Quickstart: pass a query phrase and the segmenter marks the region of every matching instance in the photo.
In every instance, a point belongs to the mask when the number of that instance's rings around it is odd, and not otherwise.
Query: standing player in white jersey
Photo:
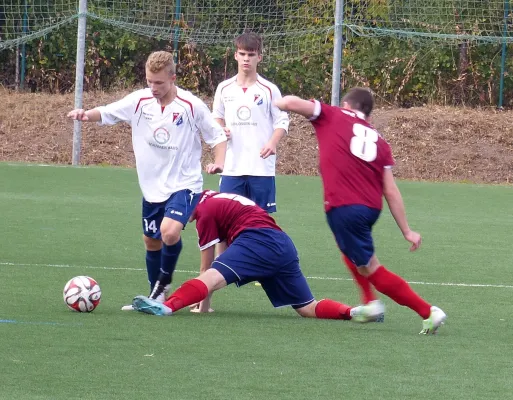
[[[238,194],[251,199],[259,206],[269,213],[276,212],[275,181],[276,147],[281,139],[288,131],[289,121],[287,113],[277,108],[273,102],[282,97],[278,87],[257,74],[257,67],[262,58],[262,40],[257,34],[248,32],[241,35],[235,39],[235,58],[238,64],[238,71],[237,75],[220,83],[216,90],[213,107],[213,117],[224,128],[228,138],[225,167],[220,182],[220,191]]]
[[[287,113],[281,111],[274,105],[274,101],[282,97],[277,86],[257,74],[257,68],[262,59],[262,38],[253,32],[247,32],[235,38],[235,59],[239,65],[237,75],[220,83],[216,90],[212,113],[215,119],[225,130],[228,140],[225,167],[220,180],[219,191],[241,195],[252,200],[268,213],[276,212],[276,194],[275,179],[276,149],[279,142],[288,132],[289,120]],[[217,246],[218,255],[227,248],[224,243]]]
[[[146,77],[148,88],[136,91],[116,102],[86,111],[78,109],[69,112],[68,117],[81,121],[97,122],[102,125],[112,125],[122,121],[132,125],[132,140],[139,183],[143,195],[142,212],[143,239],[146,247],[146,263],[151,298],[163,300],[169,288],[178,258],[182,248],[181,233],[199,199],[203,183],[201,161],[202,146],[200,134],[208,145],[213,148],[215,159],[213,163],[206,166],[206,171],[211,174],[222,172],[224,165],[226,149],[226,136],[221,127],[214,121],[208,108],[200,99],[175,85],[176,76],[172,53],[162,51],[151,53],[146,63]],[[125,310],[132,310],[132,305],[121,308]]]

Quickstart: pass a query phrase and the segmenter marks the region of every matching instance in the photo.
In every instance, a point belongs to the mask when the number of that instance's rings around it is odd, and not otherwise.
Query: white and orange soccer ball
[[[69,309],[79,312],[91,312],[99,305],[101,298],[101,290],[97,282],[93,278],[86,276],[76,276],[67,282],[64,288],[63,295],[64,301]]]

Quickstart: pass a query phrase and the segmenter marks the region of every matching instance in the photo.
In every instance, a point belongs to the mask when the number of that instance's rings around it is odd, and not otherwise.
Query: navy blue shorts
[[[147,202],[143,197],[142,206],[142,222],[143,232],[145,236],[156,239],[161,239],[160,226],[164,217],[168,217],[181,223],[186,226],[189,219],[201,196],[201,193],[194,193],[187,189],[172,193],[168,200],[160,203],[153,203]]]
[[[224,175],[220,177],[219,190],[222,193],[231,193],[241,195],[252,200],[261,208],[270,213],[276,212],[276,199],[275,176],[250,176],[246,175],[242,176],[226,176]]]
[[[362,205],[349,205],[334,208],[326,213],[328,222],[340,250],[357,266],[367,266],[374,252],[374,247],[372,235],[372,228],[378,219],[381,211],[377,209],[372,208]]]
[[[259,281],[274,307],[291,306],[295,308],[300,308],[311,303],[314,299],[307,282],[300,268],[297,251],[292,241],[286,233],[272,229],[262,228],[264,229],[245,229],[224,252],[216,258],[211,266],[222,274],[228,285],[235,282],[238,287],[253,281]]]

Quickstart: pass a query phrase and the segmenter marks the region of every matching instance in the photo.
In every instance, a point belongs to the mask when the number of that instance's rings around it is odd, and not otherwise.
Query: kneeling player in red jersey
[[[421,243],[421,236],[409,227],[401,194],[395,182],[391,167],[394,163],[390,146],[368,122],[374,103],[373,97],[370,91],[364,88],[353,88],[342,98],[342,108],[289,96],[276,100],[275,104],[283,111],[291,111],[309,118],[314,128],[318,140],[320,169],[324,190],[324,202],[328,223],[343,254],[344,260],[361,290],[364,305],[356,309],[353,313],[354,319],[364,322],[372,321],[383,315],[384,307],[372,290],[372,286],[399,304],[408,307],[418,313],[423,320],[422,334],[435,333],[446,319],[446,314],[439,308],[431,305],[414,292],[406,281],[385,268],[375,255],[371,229],[381,214],[383,196],[395,220],[405,239],[411,243],[411,251],[417,250]]]
[[[191,217],[196,223],[201,253],[201,272],[199,277],[185,282],[163,303],[141,296],[134,297],[132,305],[138,311],[154,315],[170,315],[189,305],[200,302],[200,309],[206,312],[209,308],[209,295],[213,292],[233,283],[239,286],[258,280],[274,307],[291,306],[303,317],[351,320],[353,313],[360,310],[329,299],[316,301],[300,268],[297,251],[291,239],[275,222],[273,218],[251,200],[239,195],[209,191],[205,191]],[[216,244],[226,241],[228,248],[214,260]]]

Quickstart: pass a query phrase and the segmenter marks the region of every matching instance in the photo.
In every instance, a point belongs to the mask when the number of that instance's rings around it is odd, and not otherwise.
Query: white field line
[[[9,262],[0,262],[0,266],[25,267],[38,267],[61,268],[95,269],[104,270],[113,270],[136,271],[144,271],[147,269],[141,268],[119,267],[107,267],[84,265],[52,264],[15,263]],[[440,282],[409,281],[409,284],[418,285],[443,286],[462,287],[487,288],[500,288],[513,289],[513,285],[497,284],[462,283]],[[329,277],[317,276],[307,276],[307,279],[315,280],[338,281],[352,281],[352,278]],[[197,275],[199,271],[177,269],[175,272],[180,273],[184,273],[193,275]]]

